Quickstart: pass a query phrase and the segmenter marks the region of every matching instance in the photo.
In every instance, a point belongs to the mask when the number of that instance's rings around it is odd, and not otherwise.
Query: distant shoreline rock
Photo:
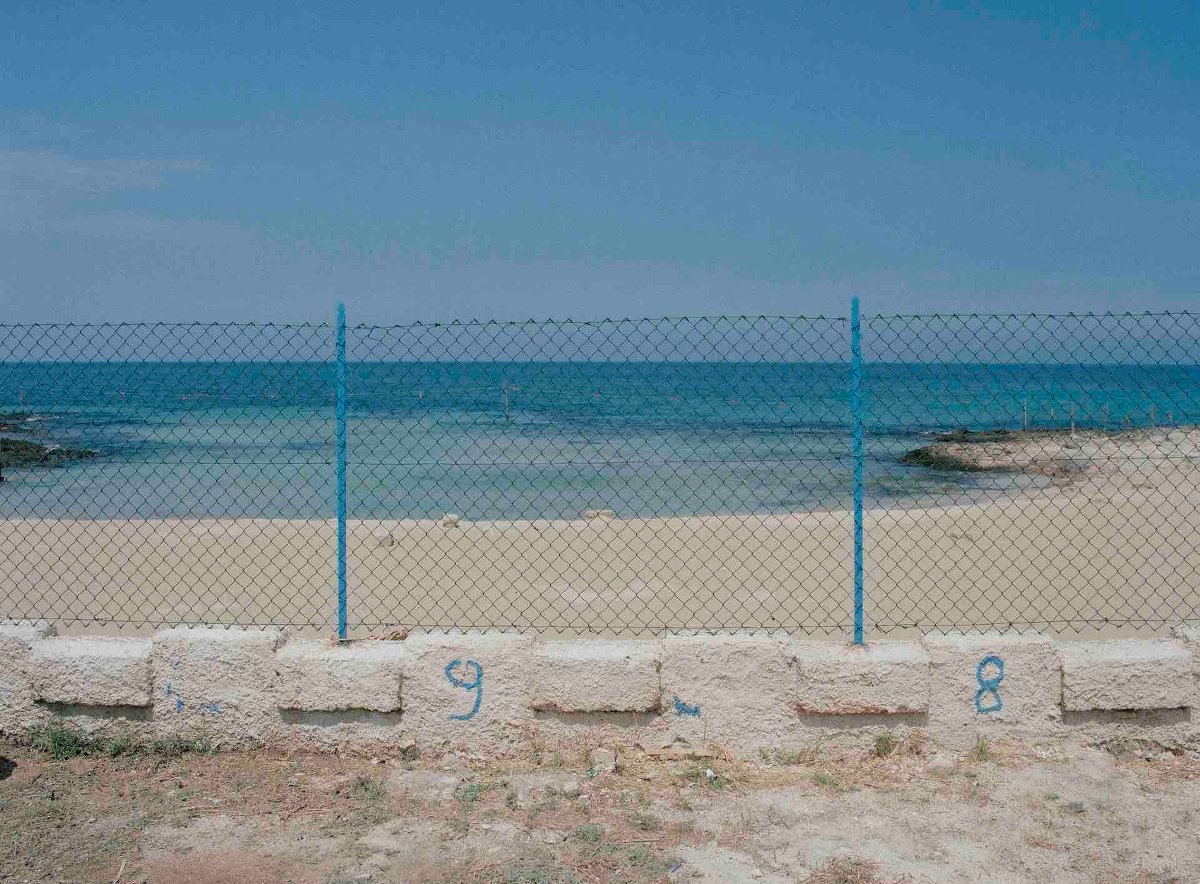
[[[29,424],[34,420],[35,416],[33,413],[24,411],[4,412],[0,410],[0,432],[18,433],[31,431]]]
[[[1119,465],[1133,458],[1149,462],[1167,457],[1190,457],[1200,452],[1200,431],[1193,428],[1163,428],[1109,431],[1092,429],[1063,430],[959,430],[939,435],[933,443],[908,452],[899,458],[901,463],[935,470],[970,473],[983,472],[1017,472],[1054,478],[1070,479],[1092,474],[1117,472]]]
[[[88,449],[63,447],[56,444],[45,444],[10,438],[0,438],[0,468],[23,467],[58,467],[70,462],[93,459],[98,456],[98,452]]]

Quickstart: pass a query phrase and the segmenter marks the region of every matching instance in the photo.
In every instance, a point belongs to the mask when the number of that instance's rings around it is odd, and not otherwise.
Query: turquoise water
[[[624,516],[770,512],[847,507],[850,499],[848,368],[836,362],[460,362],[351,363],[349,370],[350,412],[349,505],[352,518],[430,517],[453,511],[468,519],[578,517],[586,509],[609,508]],[[7,468],[0,489],[0,516],[83,517],[201,516],[327,518],[332,516],[334,441],[332,365],[300,362],[174,362],[102,363],[0,362],[0,410],[28,410],[37,440],[96,448],[101,457],[55,470]],[[962,365],[876,363],[866,366],[868,502],[874,506],[948,500],[980,490],[984,480],[902,467],[897,457],[942,430],[1020,426],[1026,415],[1033,426],[1117,426],[1200,423],[1200,366]]]

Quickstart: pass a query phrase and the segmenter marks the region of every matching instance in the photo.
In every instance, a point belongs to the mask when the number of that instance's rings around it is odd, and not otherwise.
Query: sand
[[[652,635],[663,630],[755,629],[847,636],[852,624],[852,516],[844,511],[779,515],[523,522],[353,521],[349,524],[349,609],[352,634],[361,636],[394,628],[513,628],[545,634]],[[865,605],[868,633],[898,637],[945,629],[1030,628],[1067,636],[1164,632],[1171,624],[1200,616],[1200,476],[1194,457],[1200,435],[1178,432],[1137,435],[1116,456],[1108,450],[1099,466],[1016,493],[979,492],[984,501],[963,506],[868,510],[865,521]],[[12,520],[0,523],[0,617],[39,617],[55,621],[63,632],[114,630],[146,632],[173,623],[278,624],[317,634],[332,633],[336,617],[334,524],[322,521],[173,519],[137,521]],[[1076,460],[1088,454],[1067,446]]]

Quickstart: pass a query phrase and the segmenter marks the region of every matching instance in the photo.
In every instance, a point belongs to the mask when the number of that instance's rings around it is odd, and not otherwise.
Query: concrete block
[[[150,655],[152,647],[151,639],[98,637],[62,637],[36,642],[32,647],[33,683],[36,699],[54,703],[120,707],[147,707],[152,704]]]
[[[22,736],[31,728],[47,722],[50,716],[47,710],[35,705],[30,658],[33,644],[54,634],[54,628],[43,621],[2,621],[0,625],[0,733],[12,736]]]
[[[1200,623],[1188,624],[1184,623],[1176,626],[1171,630],[1174,637],[1178,638],[1188,643],[1193,643],[1200,642]]]
[[[29,650],[33,643],[55,635],[57,630],[45,620],[2,620],[0,624],[0,647],[15,647],[16,643]]]
[[[799,724],[790,704],[794,675],[788,661],[785,639],[744,635],[669,636],[660,640],[662,721],[655,727],[695,745],[711,740],[736,752],[789,745],[796,741]]]
[[[1193,656],[1184,642],[1170,639],[1140,640],[1064,641],[1057,644],[1062,667],[1063,706],[1066,711],[1174,709],[1195,705]]]
[[[491,743],[514,743],[520,739],[522,727],[533,719],[531,665],[535,641],[532,637],[514,634],[453,634],[431,633],[412,636],[404,642],[412,656],[406,667],[401,689],[404,731],[424,746],[452,743],[479,746]]]
[[[928,654],[919,642],[890,641],[858,646],[826,641],[797,641],[790,642],[787,649],[796,672],[794,707],[798,712],[816,714],[908,714],[925,712],[928,706],[929,688]]]
[[[279,708],[310,711],[366,710],[391,713],[401,709],[401,680],[405,663],[411,656],[403,642],[383,641],[366,641],[343,646],[321,641],[291,641],[276,654],[276,692]]]
[[[266,738],[281,721],[273,688],[276,680],[275,652],[284,639],[279,629],[231,629],[199,627],[179,627],[158,632],[153,639],[152,662],[155,695],[154,720],[156,729],[162,736],[183,737],[202,736],[235,743],[251,743]]]
[[[532,658],[533,709],[541,711],[555,711],[569,713],[596,712],[649,712],[659,709],[660,691],[656,644],[651,641],[558,640],[538,643]]]
[[[981,737],[1036,739],[1051,736],[1061,721],[1061,669],[1053,641],[1047,636],[1015,636],[987,633],[925,637],[923,643],[930,660],[929,733],[934,742],[953,748],[966,748]]]
[[[1175,637],[1183,642],[1193,657],[1193,673],[1198,682],[1197,687],[1200,691],[1200,625],[1181,625],[1176,627],[1171,631]],[[1200,697],[1197,702],[1200,703]]]

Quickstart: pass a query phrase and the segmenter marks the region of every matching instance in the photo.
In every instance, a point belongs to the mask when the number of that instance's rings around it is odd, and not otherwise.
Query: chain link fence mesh
[[[0,617],[48,619],[68,629],[115,627],[146,629],[180,623],[283,625],[324,629],[333,617],[334,537],[329,515],[333,486],[332,327],[314,325],[191,324],[0,325],[0,502],[3,597]]]
[[[847,600],[846,535],[828,514],[789,515],[791,510],[845,507],[848,451],[845,444],[845,324],[843,320],[718,318],[595,322],[472,324],[351,329],[350,511],[400,523],[372,525],[380,537],[367,544],[364,524],[351,563],[350,605],[361,625],[411,624],[441,628],[506,627],[553,633],[633,634],[672,629],[802,628],[837,630],[844,624]]]
[[[1157,628],[1195,617],[1200,609],[1199,475],[1200,371],[1200,317],[1183,314],[880,316],[864,321],[868,437],[867,492],[874,505],[867,512],[865,549],[869,628],[884,632],[908,628],[921,632],[973,628],[1090,632],[1121,627]]]
[[[352,325],[348,329],[348,612],[352,636],[403,629],[519,629],[554,635],[650,635],[666,630],[769,630],[849,636],[853,609],[848,320],[841,318],[721,317],[613,321]],[[1084,316],[876,316],[863,319],[865,462],[865,610],[868,636],[975,628],[1043,629],[1065,634],[1161,627],[1198,616],[1197,565],[1198,319],[1188,314]],[[70,630],[149,629],[168,624],[283,625],[328,635],[336,622],[334,326],[262,324],[0,325],[1,618],[42,618]]]

